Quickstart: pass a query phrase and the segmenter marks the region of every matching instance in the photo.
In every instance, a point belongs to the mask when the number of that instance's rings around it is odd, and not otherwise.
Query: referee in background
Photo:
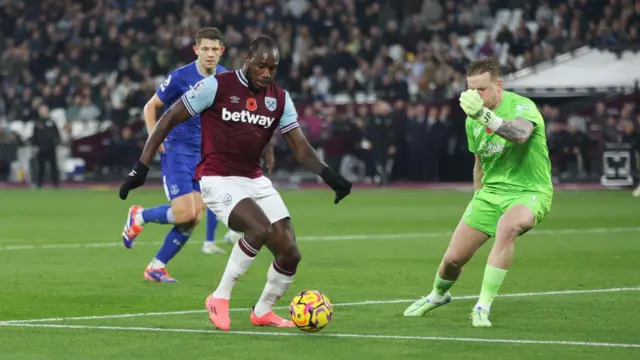
[[[46,105],[40,105],[38,109],[38,118],[34,127],[33,137],[31,139],[31,143],[36,149],[35,162],[36,174],[35,178],[36,182],[35,184],[37,188],[41,188],[44,179],[45,165],[49,164],[52,183],[56,189],[59,185],[60,176],[57,161],[56,147],[60,142],[60,135],[56,123],[50,118],[49,109]]]

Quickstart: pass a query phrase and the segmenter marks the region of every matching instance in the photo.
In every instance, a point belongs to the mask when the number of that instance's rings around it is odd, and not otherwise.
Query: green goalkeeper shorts
[[[503,214],[510,208],[515,205],[524,205],[533,211],[535,218],[535,224],[538,224],[550,211],[552,199],[549,195],[537,193],[501,194],[485,192],[481,189],[474,194],[463,215],[463,221],[473,228],[483,232],[492,237],[495,236],[498,221]]]

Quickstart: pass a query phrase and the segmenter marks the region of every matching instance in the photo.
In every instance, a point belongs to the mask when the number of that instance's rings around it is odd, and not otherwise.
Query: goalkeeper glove
[[[459,100],[462,110],[471,118],[486,127],[494,131],[498,129],[503,124],[503,119],[499,117],[491,110],[485,107],[482,99],[476,90],[469,89],[460,94]]]

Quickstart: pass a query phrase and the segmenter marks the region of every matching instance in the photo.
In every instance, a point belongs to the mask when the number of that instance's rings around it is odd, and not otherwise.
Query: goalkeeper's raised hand
[[[470,89],[461,93],[459,100],[462,110],[471,118],[477,121],[484,126],[485,126],[494,131],[498,129],[503,123],[503,119],[499,117],[491,110],[484,106],[484,102],[476,90]]]

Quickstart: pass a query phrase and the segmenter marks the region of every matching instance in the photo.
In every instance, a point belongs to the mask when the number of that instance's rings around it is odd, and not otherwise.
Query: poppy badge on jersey
[[[257,101],[253,98],[248,98],[246,104],[246,106],[247,110],[252,111],[258,110],[257,109]]]

